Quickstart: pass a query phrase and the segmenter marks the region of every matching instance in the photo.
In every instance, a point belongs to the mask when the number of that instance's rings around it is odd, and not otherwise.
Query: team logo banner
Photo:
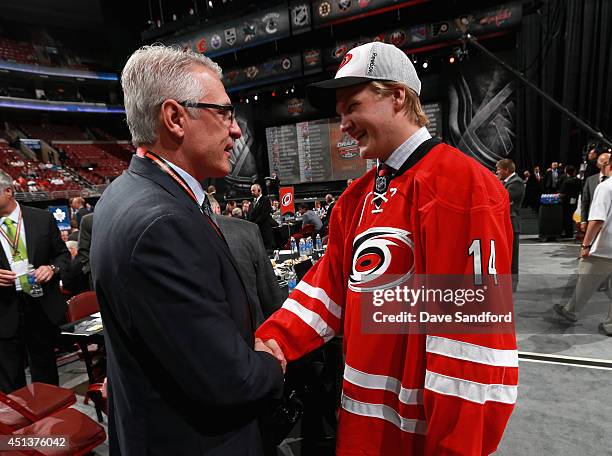
[[[70,220],[67,206],[49,206],[48,209],[53,216],[57,224],[59,230],[70,230]]]
[[[191,49],[210,57],[236,51],[242,48],[289,36],[291,32],[290,14],[286,4],[284,4],[245,16],[239,19],[211,26],[199,31],[169,39],[164,43],[170,45],[175,44],[184,49]],[[294,28],[297,22],[306,31],[310,29],[310,9],[306,1],[296,3],[295,14],[292,18]],[[306,10],[298,7],[304,4],[308,6]]]
[[[290,213],[295,213],[294,194],[294,187],[281,187],[280,190],[281,214]]]

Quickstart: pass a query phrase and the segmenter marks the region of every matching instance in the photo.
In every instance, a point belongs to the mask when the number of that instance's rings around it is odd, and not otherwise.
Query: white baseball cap
[[[421,82],[411,61],[405,53],[393,45],[380,42],[372,42],[354,48],[347,52],[333,79],[311,84],[307,88],[307,97],[310,103],[316,108],[327,111],[335,111],[335,90],[377,80],[403,83],[420,95]]]

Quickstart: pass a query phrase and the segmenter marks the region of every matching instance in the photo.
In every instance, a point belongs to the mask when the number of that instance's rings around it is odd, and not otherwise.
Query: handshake
[[[286,370],[287,361],[280,347],[277,342],[273,339],[266,340],[265,342],[256,337],[255,342],[254,351],[261,351],[266,352],[274,356],[280,363],[284,374]]]

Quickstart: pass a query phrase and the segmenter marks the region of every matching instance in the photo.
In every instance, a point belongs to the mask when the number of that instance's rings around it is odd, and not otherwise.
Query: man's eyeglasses
[[[234,122],[235,118],[235,105],[230,104],[226,105],[215,104],[207,103],[198,103],[185,101],[179,103],[181,106],[200,109],[215,109],[219,111],[222,116],[224,121],[230,125]]]

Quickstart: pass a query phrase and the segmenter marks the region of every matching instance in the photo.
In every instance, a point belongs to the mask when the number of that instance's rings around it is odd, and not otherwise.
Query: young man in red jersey
[[[518,359],[514,332],[451,334],[422,332],[380,333],[363,329],[363,313],[374,292],[392,287],[397,277],[452,275],[476,277],[484,273],[506,275],[510,273],[512,234],[507,193],[493,174],[473,159],[432,137],[424,126],[428,123],[419,100],[421,83],[408,56],[393,46],[375,41],[349,50],[334,79],[309,86],[308,97],[313,106],[329,109],[330,99],[341,119],[341,129],[357,141],[362,159],[377,159],[380,165],[350,185],[337,202],[330,221],[328,250],[322,259],[310,270],[282,306],[256,333],[268,346],[291,362],[343,332],[346,361],[337,438],[337,455],[479,455],[495,452],[517,399]]]

